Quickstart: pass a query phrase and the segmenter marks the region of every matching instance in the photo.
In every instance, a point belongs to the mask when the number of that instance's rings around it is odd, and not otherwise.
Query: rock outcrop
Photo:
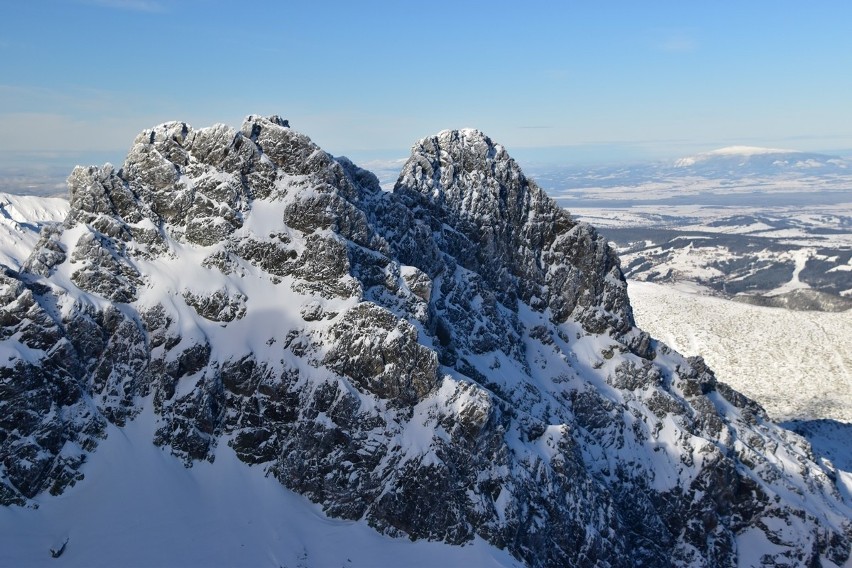
[[[392,193],[382,191],[374,175],[323,151],[281,119],[250,116],[238,131],[222,125],[198,130],[178,121],[140,133],[122,167],[76,168],[69,178],[71,211],[63,226],[45,233],[22,270],[0,276],[0,504],[23,505],[42,491],[57,493],[82,480],[81,465],[103,436],[107,422],[121,426],[142,412],[157,416],[151,440],[191,466],[196,460],[213,460],[216,448],[226,443],[244,463],[261,464],[285,486],[310,498],[332,516],[365,520],[385,534],[465,543],[479,535],[532,566],[735,566],[742,547],[760,547],[765,565],[844,565],[850,554],[852,508],[838,490],[833,465],[817,461],[802,438],[771,423],[757,404],[718,382],[700,359],[687,360],[635,327],[618,258],[591,226],[575,221],[529,180],[501,146],[476,130],[446,131],[416,143]]]

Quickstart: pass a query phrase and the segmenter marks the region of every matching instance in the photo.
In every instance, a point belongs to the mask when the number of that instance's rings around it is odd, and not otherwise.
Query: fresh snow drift
[[[369,525],[372,544],[391,537],[419,542],[425,553],[454,562],[472,558],[443,545],[473,545],[470,554],[501,565],[515,560],[530,566],[728,566],[757,556],[768,563],[845,565],[852,540],[852,511],[844,476],[797,435],[774,424],[759,405],[719,381],[700,358],[686,359],[635,326],[619,261],[603,237],[565,212],[525,175],[502,147],[477,130],[445,131],[417,142],[392,191],[383,191],[377,178],[344,158],[330,156],[280,118],[250,116],[238,130],[222,125],[197,130],[176,121],[140,133],[122,167],[76,168],[69,178],[70,210],[63,224],[47,228],[21,270],[0,273],[0,497],[4,537],[24,530],[9,558],[24,558],[27,546],[57,549],[69,537],[64,555],[82,565],[99,561],[91,538],[75,534],[62,502],[103,506],[96,480],[110,478],[110,454],[139,457],[188,508],[206,501],[224,479],[275,502],[291,501],[279,526],[260,505],[261,536],[244,537],[271,560],[316,565],[343,557],[317,550],[319,526],[337,527],[346,547]],[[215,549],[229,560],[244,530],[195,552],[140,553],[148,560],[204,562]],[[197,510],[247,522],[252,519],[227,496]],[[334,519],[298,520],[313,508],[303,498]],[[187,537],[199,537],[203,521],[181,523]],[[367,564],[388,558],[378,550],[360,557]],[[280,532],[304,525],[304,538]],[[273,479],[302,498],[273,488]]]

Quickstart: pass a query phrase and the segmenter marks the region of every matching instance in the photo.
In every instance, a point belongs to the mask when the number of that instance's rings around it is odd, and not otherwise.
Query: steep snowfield
[[[630,280],[628,289],[637,323],[640,327],[685,355],[702,355],[720,379],[761,403],[772,417],[778,420],[827,418],[852,423],[852,321],[851,313],[796,312],[783,309],[759,307],[694,293],[685,288]]]
[[[37,499],[39,508],[0,507],[0,566],[107,567],[197,566],[344,567],[389,566],[431,567],[438,566],[516,567],[523,564],[479,539],[466,546],[451,546],[443,543],[382,536],[364,522],[342,521],[325,517],[319,506],[288,490],[272,477],[265,477],[261,467],[250,467],[239,461],[228,446],[220,446],[214,463],[198,462],[191,469],[150,442],[155,426],[151,407],[124,428],[110,426],[107,437],[82,470],[87,478],[58,497],[43,495]],[[51,558],[50,549],[58,549],[67,538],[68,544],[60,559]]]
[[[12,195],[5,193],[0,193],[0,263],[14,269],[18,269],[35,245],[38,239],[40,228],[46,224],[60,222],[65,218],[70,207],[67,199]]]

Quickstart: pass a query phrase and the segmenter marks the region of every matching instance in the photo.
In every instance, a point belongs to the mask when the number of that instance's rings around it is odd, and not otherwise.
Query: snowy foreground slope
[[[234,564],[245,544],[248,563],[305,566],[386,564],[390,556],[437,563],[548,566],[623,566],[848,565],[852,527],[848,478],[812,452],[804,439],[773,424],[759,406],[717,380],[700,359],[686,359],[636,328],[618,261],[606,241],[587,224],[577,222],[526,178],[504,149],[476,130],[446,131],[416,143],[392,192],[383,191],[374,175],[322,151],[280,118],[249,117],[238,131],[222,125],[197,130],[178,122],[141,132],[122,167],[78,168],[70,175],[70,213],[62,225],[47,229],[22,268],[0,274],[0,485],[2,552],[11,563],[38,561],[69,538],[59,562],[89,565],[101,562],[106,535],[126,544],[132,532],[165,544],[110,546],[113,564]]]
[[[97,568],[171,566],[190,567],[243,566],[266,567],[343,567],[398,566],[432,568],[440,566],[521,567],[522,562],[478,539],[462,547],[431,541],[393,538],[379,534],[363,522],[329,519],[318,506],[288,490],[258,467],[248,467],[237,459],[229,448],[219,448],[214,463],[201,462],[189,469],[150,441],[152,413],[145,413],[122,429],[110,426],[107,437],[85,466],[86,480],[57,498],[46,495],[36,499],[39,509],[0,508],[0,566],[49,566]],[[60,558],[54,560],[49,551],[58,549],[67,538],[68,545]]]

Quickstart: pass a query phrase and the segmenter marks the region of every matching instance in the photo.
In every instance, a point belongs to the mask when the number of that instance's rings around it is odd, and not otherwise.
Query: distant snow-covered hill
[[[817,174],[847,172],[850,163],[836,156],[792,150],[765,148],[749,146],[731,146],[675,160],[674,167],[688,174],[710,177],[729,176],[760,176],[795,173],[800,174]]]
[[[589,168],[557,167],[538,169],[534,173],[551,195],[572,214],[597,226],[619,249],[625,274],[631,279],[661,282],[694,282],[719,294],[757,304],[810,310],[843,311],[852,307],[852,169],[848,160],[824,154],[745,146],[731,146],[665,163]]]

